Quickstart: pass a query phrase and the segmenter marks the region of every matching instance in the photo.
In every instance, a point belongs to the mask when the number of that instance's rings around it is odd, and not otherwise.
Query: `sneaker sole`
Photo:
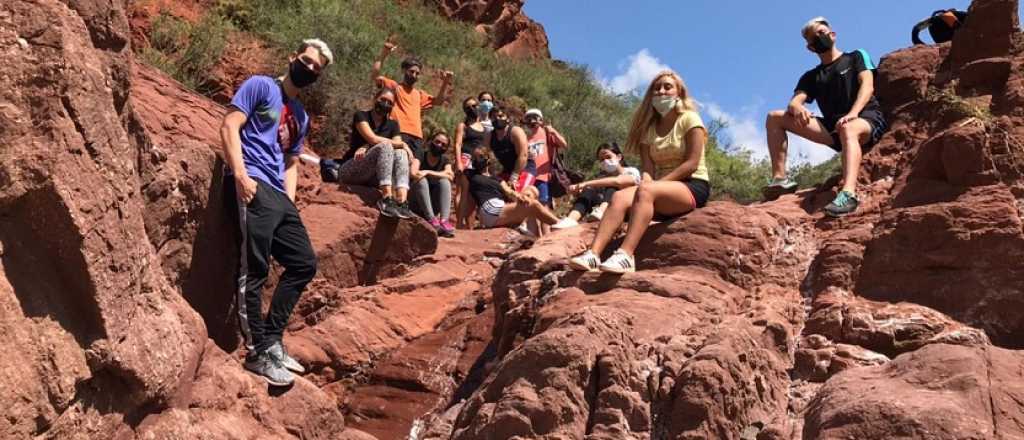
[[[616,274],[620,275],[628,273],[635,273],[635,269],[627,269],[609,268],[605,266],[601,266],[597,269],[601,272],[606,273]]]
[[[786,188],[779,186],[770,186],[762,189],[762,194],[764,198],[764,201],[771,201],[775,200],[784,195],[789,194],[795,193],[797,191],[797,187],[795,186],[791,188]]]
[[[832,218],[839,218],[847,216],[854,213],[854,211],[852,211],[844,213],[836,213],[829,211],[825,211],[826,216],[828,216]]]
[[[269,385],[283,387],[292,385],[295,381],[283,382],[279,382],[272,379],[260,373],[246,367],[245,370],[252,374],[257,376],[267,382]]]
[[[303,367],[299,366],[298,368],[294,368],[286,366],[285,367],[286,369],[294,373],[299,374],[304,374],[306,371]]]

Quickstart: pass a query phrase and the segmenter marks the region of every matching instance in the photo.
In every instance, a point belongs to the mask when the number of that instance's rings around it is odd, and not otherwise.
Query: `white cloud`
[[[732,113],[724,110],[715,102],[700,102],[701,107],[707,116],[713,119],[720,119],[726,123],[725,133],[731,146],[751,151],[755,159],[769,158],[764,122],[767,112],[763,107],[763,100],[758,100],[758,103],[744,106],[739,113]],[[816,164],[823,162],[831,158],[836,153],[826,146],[814,143],[793,134],[789,134],[789,165],[805,162]]]
[[[663,63],[645,48],[630,56],[620,65],[620,74],[610,79],[601,78],[599,81],[603,87],[612,92],[618,94],[633,93],[646,87],[659,71],[671,69],[668,65]]]

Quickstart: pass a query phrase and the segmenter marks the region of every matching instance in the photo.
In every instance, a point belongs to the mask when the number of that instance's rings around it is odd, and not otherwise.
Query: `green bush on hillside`
[[[209,86],[209,71],[219,60],[227,43],[227,37],[233,29],[229,21],[216,14],[207,14],[198,23],[192,24],[161,12],[153,21],[150,33],[150,46],[142,49],[140,56],[146,62],[166,72],[186,86],[202,93],[212,92]]]

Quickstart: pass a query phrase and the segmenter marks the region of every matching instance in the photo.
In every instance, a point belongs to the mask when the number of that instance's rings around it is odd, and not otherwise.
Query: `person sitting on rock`
[[[224,156],[233,183],[225,183],[226,200],[236,200],[242,241],[237,296],[241,328],[248,352],[243,366],[275,386],[288,386],[295,380],[291,371],[302,373],[304,368],[286,353],[282,343],[284,329],[302,292],[317,272],[317,258],[295,203],[299,158],[309,126],[309,118],[298,98],[301,89],[313,84],[333,59],[332,52],[322,40],[308,38],[289,57],[288,72],[282,77],[253,76],[247,79],[236,92],[220,129]],[[272,297],[268,315],[263,318],[261,290],[268,276],[271,256],[285,267]]]
[[[379,88],[388,88],[396,91],[396,102],[394,110],[390,116],[399,122],[403,142],[408,145],[412,153],[418,153],[423,144],[422,112],[430,110],[437,104],[442,105],[448,101],[454,74],[450,71],[441,71],[442,84],[437,98],[420,89],[414,87],[418,80],[422,70],[422,63],[414,57],[409,57],[402,61],[403,81],[399,83],[381,74],[381,70],[385,60],[393,51],[397,49],[397,45],[389,38],[385,43],[379,56],[372,66],[371,75],[373,83]]]
[[[487,119],[486,115],[481,115],[479,109],[479,101],[473,97],[468,97],[463,102],[464,120],[457,125],[454,138],[455,150],[459,152],[459,159],[456,165],[459,175],[459,197],[456,223],[461,227],[469,227],[469,219],[475,207],[468,192],[468,181],[464,173],[470,166],[472,150],[479,146],[490,146],[490,134],[488,129],[484,126],[483,121]]]
[[[642,160],[644,175],[640,185],[616,191],[602,219],[595,238],[586,252],[570,259],[569,266],[577,270],[623,273],[636,271],[634,253],[651,220],[668,220],[704,206],[710,195],[709,173],[705,163],[705,145],[707,134],[694,102],[681,77],[673,71],[662,71],[651,82],[639,107],[633,116],[626,143],[627,150],[639,154]],[[620,248],[603,264],[599,257],[624,221],[628,211],[629,224]]]
[[[411,153],[409,147],[402,139],[398,122],[388,117],[395,103],[395,90],[384,88],[375,93],[372,110],[358,111],[354,114],[352,123],[349,148],[341,160],[338,176],[341,183],[356,185],[373,185],[378,187],[382,195],[376,204],[382,216],[408,219],[414,215],[409,208],[407,199],[409,187]]]
[[[494,129],[490,139],[490,147],[497,161],[501,165],[502,170],[498,177],[503,181],[507,183],[517,192],[522,192],[527,188],[533,187],[536,179],[537,170],[536,163],[530,155],[526,132],[524,129],[514,124],[504,107],[497,107],[491,110],[490,115]]]
[[[643,177],[637,168],[628,166],[619,147],[616,143],[605,143],[597,148],[597,158],[600,168],[600,178],[572,185],[569,189],[570,193],[577,195],[573,203],[573,207],[567,216],[554,225],[551,229],[565,229],[578,226],[580,220],[589,214],[593,219],[600,220],[615,191],[639,185]]]
[[[452,202],[452,183],[456,177],[446,155],[450,141],[444,131],[436,133],[429,138],[427,145],[412,162],[411,173],[413,184],[414,201],[420,212],[430,223],[441,237],[454,237],[454,228],[450,221],[450,214]]]
[[[483,226],[487,228],[517,226],[525,220],[535,220],[548,225],[555,224],[559,220],[549,209],[537,200],[537,192],[533,187],[520,192],[515,191],[510,185],[493,177],[495,162],[492,152],[487,147],[481,146],[472,151],[472,167],[467,170],[467,176],[469,180],[469,191],[479,207],[478,216]]]
[[[860,50],[843,54],[835,45],[836,34],[824,17],[816,17],[804,25],[802,33],[807,49],[818,55],[820,64],[802,75],[787,109],[769,112],[766,122],[767,139],[772,165],[772,180],[763,190],[765,200],[773,200],[784,194],[795,192],[798,184],[786,177],[786,164],[788,144],[787,131],[814,142],[826,145],[842,154],[843,172],[842,189],[831,203],[824,208],[827,215],[837,217],[854,212],[860,203],[856,195],[856,186],[862,154],[870,149],[884,134],[887,124],[878,102],[874,96],[873,73],[874,66],[866,53]],[[822,117],[814,117],[804,105],[816,101],[822,112]]]

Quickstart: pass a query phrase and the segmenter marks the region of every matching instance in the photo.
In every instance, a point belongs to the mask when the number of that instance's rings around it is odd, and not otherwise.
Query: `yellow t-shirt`
[[[686,145],[685,140],[686,133],[690,130],[697,127],[704,128],[702,120],[697,112],[688,110],[682,112],[673,127],[668,134],[662,137],[656,134],[655,124],[651,125],[643,143],[649,145],[650,156],[655,166],[656,178],[666,175],[684,162]],[[690,177],[696,179],[709,181],[709,174],[705,162],[705,152],[703,151],[697,168]]]

